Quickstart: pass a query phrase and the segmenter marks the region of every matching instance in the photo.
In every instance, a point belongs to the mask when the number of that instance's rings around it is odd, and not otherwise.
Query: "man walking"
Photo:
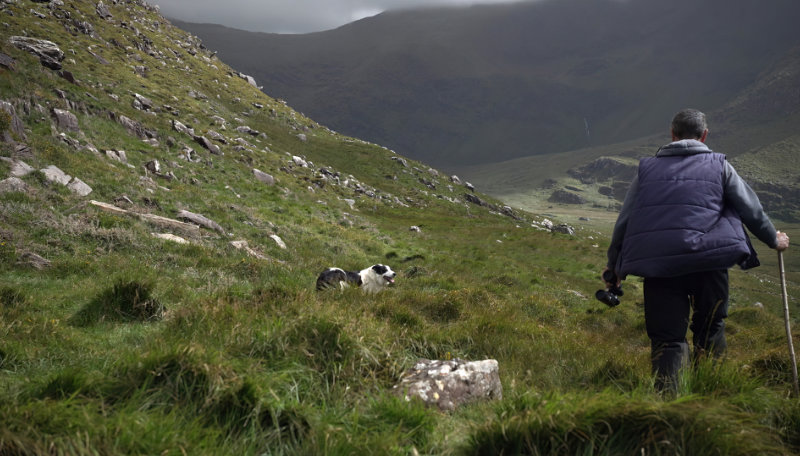
[[[687,109],[675,114],[671,126],[672,142],[660,148],[656,155],[642,160],[617,220],[610,244],[606,269],[614,272],[619,281],[629,275],[644,277],[644,300],[646,329],[651,342],[651,361],[657,389],[676,392],[679,371],[688,359],[687,327],[693,331],[694,359],[708,353],[719,358],[726,349],[724,326],[728,305],[728,268],[737,264],[746,269],[759,264],[742,223],[760,240],[772,248],[781,251],[789,247],[789,236],[776,230],[764,211],[755,193],[740,177],[722,154],[711,151],[704,143],[708,134],[706,116],[700,111]]]

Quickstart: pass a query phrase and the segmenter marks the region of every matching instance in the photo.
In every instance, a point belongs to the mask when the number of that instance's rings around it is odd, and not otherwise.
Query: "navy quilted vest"
[[[630,216],[616,270],[621,277],[631,274],[643,277],[671,277],[701,271],[726,269],[747,259],[751,253],[741,220],[734,210],[725,207],[723,195],[723,170],[725,155],[713,152],[690,155],[648,157],[640,161],[639,169],[639,183],[637,199]]]

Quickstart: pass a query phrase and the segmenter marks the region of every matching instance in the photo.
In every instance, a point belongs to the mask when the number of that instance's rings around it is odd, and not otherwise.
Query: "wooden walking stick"
[[[778,251],[778,255],[782,292],[782,296],[784,308],[784,312],[785,326],[790,354],[792,367],[793,382],[795,397],[800,397],[800,386],[798,382],[798,376],[797,363],[792,339],[792,335],[790,325],[788,299],[786,284],[784,263],[783,258],[782,251]]]

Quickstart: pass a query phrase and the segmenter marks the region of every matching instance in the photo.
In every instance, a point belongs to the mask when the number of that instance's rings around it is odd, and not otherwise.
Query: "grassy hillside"
[[[686,375],[678,398],[662,398],[652,392],[639,280],[626,282],[622,306],[610,309],[593,299],[608,237],[601,230],[578,225],[574,237],[536,229],[543,216],[517,210],[511,215],[493,198],[477,194],[487,205],[469,203],[464,188],[421,163],[400,157],[379,146],[333,132],[256,89],[191,35],[172,26],[142,0],[96,3],[80,0],[63,3],[3,2],[4,33],[0,46],[0,135],[0,319],[0,454],[574,454],[790,454],[800,452],[800,403],[789,395],[791,385],[777,281],[771,271],[733,272],[728,359],[718,365],[703,364]],[[476,403],[446,414],[397,397],[391,389],[418,359],[498,359],[505,399]],[[372,297],[355,290],[315,292],[315,275],[330,265],[356,270],[376,263],[390,264],[398,273],[396,285]],[[20,35],[50,40],[65,53],[60,71],[46,68],[38,58],[12,44]],[[74,179],[67,186],[51,181],[43,170],[53,165],[92,188],[88,195]],[[189,210],[214,222],[201,227],[177,220]],[[71,112],[77,124],[56,120],[57,109]],[[274,184],[258,180],[254,168],[272,176]],[[94,202],[113,204],[126,212],[104,210]],[[790,278],[790,296],[800,291],[795,275]],[[235,247],[231,241],[246,241],[249,250]],[[792,299],[795,329],[800,311]]]

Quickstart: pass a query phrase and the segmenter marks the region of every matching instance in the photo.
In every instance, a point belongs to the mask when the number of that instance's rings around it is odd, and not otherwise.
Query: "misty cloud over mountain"
[[[385,11],[432,7],[506,3],[518,1],[538,1],[536,0],[300,0],[229,0],[225,2],[214,0],[157,0],[164,15],[184,21],[203,23],[215,23],[245,30],[275,33],[305,33],[332,29],[354,21],[375,15]]]

